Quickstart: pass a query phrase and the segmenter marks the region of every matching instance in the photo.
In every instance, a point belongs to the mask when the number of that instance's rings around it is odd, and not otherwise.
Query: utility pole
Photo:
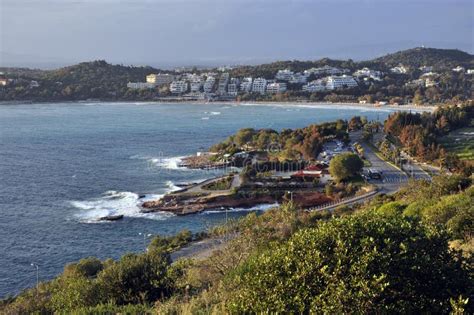
[[[36,268],[36,288],[37,298],[39,294],[39,266],[37,264],[33,263],[31,263],[31,267],[32,266]]]
[[[138,235],[142,235],[143,237],[143,242],[144,250],[146,253],[147,249],[146,242],[146,238],[150,237],[151,235],[152,237],[152,234],[148,234],[140,232],[139,234],[138,232]]]

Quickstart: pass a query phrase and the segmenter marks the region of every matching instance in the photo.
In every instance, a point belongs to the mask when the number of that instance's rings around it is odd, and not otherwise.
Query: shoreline
[[[215,101],[211,102],[192,100],[190,101],[186,100],[174,101],[170,100],[144,101],[103,101],[97,100],[63,101],[1,101],[0,106],[5,105],[9,106],[14,105],[26,105],[45,104],[54,105],[63,103],[66,104],[115,104],[156,105],[176,105],[180,104],[199,105],[220,105],[227,104],[235,106],[276,106],[289,107],[293,106],[298,107],[315,108],[333,106],[336,108],[340,107],[367,108],[365,109],[382,110],[386,109],[406,111],[423,112],[432,112],[440,106],[445,105],[443,103],[435,105],[378,105],[374,103],[366,103],[364,104],[351,102],[345,103],[340,102],[336,103],[324,102],[296,101],[286,101],[282,102],[266,101],[247,101],[243,102],[239,101]]]

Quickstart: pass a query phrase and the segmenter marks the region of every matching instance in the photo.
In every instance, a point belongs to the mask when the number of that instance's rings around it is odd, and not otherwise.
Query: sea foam
[[[228,214],[229,213],[241,212],[262,211],[266,211],[272,208],[278,207],[279,206],[278,202],[273,204],[260,204],[252,207],[246,208],[240,208],[242,207],[235,208],[231,208],[227,209]],[[226,212],[225,208],[220,210],[207,210],[202,212],[201,214],[204,215],[215,214],[224,213]]]
[[[140,204],[145,201],[161,199],[164,196],[160,194],[149,194],[141,197],[137,194],[132,192],[122,191],[115,191],[111,190],[104,193],[100,197],[82,201],[70,201],[71,205],[81,211],[75,214],[75,218],[84,223],[97,223],[110,222],[108,221],[101,221],[100,218],[112,215],[122,215],[125,217],[131,217],[144,218],[156,220],[165,220],[174,214],[161,212],[149,213],[140,213]]]
[[[170,169],[175,170],[179,169],[181,170],[185,170],[186,168],[179,167],[182,160],[185,156],[165,157],[161,157],[142,155],[134,155],[129,158],[132,159],[145,160],[152,165],[158,167],[166,169]]]

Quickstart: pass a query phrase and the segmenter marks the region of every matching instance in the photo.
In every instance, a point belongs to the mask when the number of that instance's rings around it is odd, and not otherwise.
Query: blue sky
[[[1,65],[29,65],[64,64],[97,59],[104,59],[113,63],[136,64],[149,64],[158,66],[256,63],[284,59],[317,59],[322,57],[366,59],[394,51],[422,45],[443,48],[457,48],[473,53],[474,1],[378,0],[353,1],[345,0],[321,1],[296,0],[290,1],[274,0],[262,1],[238,0],[130,0],[124,1],[98,0],[0,0],[1,24],[0,37]]]

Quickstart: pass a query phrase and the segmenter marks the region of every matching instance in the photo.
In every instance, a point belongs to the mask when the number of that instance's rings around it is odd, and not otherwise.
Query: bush
[[[183,230],[177,234],[173,236],[165,237],[159,235],[154,237],[147,248],[149,252],[153,251],[170,253],[190,243],[193,239],[192,233],[188,230]]]
[[[169,255],[156,251],[149,251],[148,253],[139,255],[133,254],[124,255],[121,259],[102,271],[98,276],[97,281],[101,294],[101,301],[114,301],[117,305],[150,303],[161,298],[166,297],[171,293],[172,289],[170,280],[167,275],[168,267],[171,262]]]
[[[244,264],[227,280],[231,287],[240,289],[233,292],[227,303],[231,311],[237,313],[273,312],[280,313],[388,313],[448,313],[450,308],[449,298],[453,297],[473,295],[468,274],[461,266],[461,261],[454,259],[447,246],[447,236],[442,231],[429,228],[417,221],[397,216],[389,216],[367,213],[363,215],[350,216],[321,223],[317,228],[304,230],[297,233],[285,244],[250,259]]]

